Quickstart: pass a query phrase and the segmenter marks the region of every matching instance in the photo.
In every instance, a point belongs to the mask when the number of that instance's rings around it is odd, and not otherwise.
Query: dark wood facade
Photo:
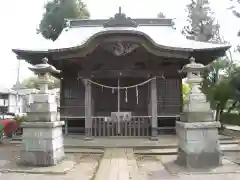
[[[100,47],[96,48],[86,59],[78,60],[68,60],[68,63],[64,70],[61,82],[61,116],[63,120],[68,120],[68,133],[83,132],[85,125],[85,115],[86,111],[85,94],[85,85],[83,81],[84,78],[90,79],[101,84],[117,87],[119,78],[120,81],[120,86],[128,86],[138,84],[156,76],[156,86],[157,120],[158,118],[157,126],[161,129],[171,129],[175,126],[175,122],[181,111],[182,106],[181,99],[181,90],[182,80],[181,76],[178,72],[182,65],[181,63],[176,63],[177,60],[172,59],[168,61],[162,57],[158,57],[150,53],[140,46],[138,49],[124,56],[115,56]],[[151,117],[151,82],[146,84],[138,87],[138,101],[137,103],[136,88],[131,88],[127,89],[127,103],[126,100],[126,90],[120,90],[120,111],[125,112],[131,112],[132,116],[138,117]],[[93,117],[110,117],[112,112],[116,112],[118,104],[117,90],[115,90],[104,88],[91,83],[91,113]],[[81,75],[81,79],[77,78]],[[150,120],[148,124],[150,126]]]
[[[80,81],[73,82],[75,78],[70,79],[62,80],[61,105],[61,115],[69,118],[74,117],[85,117],[85,89],[84,84]],[[171,115],[178,115],[181,111],[181,96],[180,92],[181,84],[181,78],[175,79],[157,79],[157,96],[158,112],[158,116]],[[149,101],[150,97],[150,89],[149,85],[139,87],[139,99],[137,105],[136,94],[136,89],[128,89],[128,102],[125,101],[125,90],[120,91],[121,97],[121,111],[130,111],[136,116],[145,116],[149,115],[148,108]],[[94,116],[110,116],[110,113],[117,111],[117,92],[112,93],[112,90],[94,86],[92,88],[93,108],[93,112],[92,112]],[[117,80],[118,79],[100,79],[99,82],[106,84],[110,84],[115,81],[115,85]],[[135,84],[141,80],[145,80],[143,79],[126,78],[120,80],[127,82],[135,82]]]

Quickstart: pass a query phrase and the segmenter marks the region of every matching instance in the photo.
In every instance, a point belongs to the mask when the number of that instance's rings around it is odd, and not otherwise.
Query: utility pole
[[[20,60],[21,60],[19,56],[17,56],[18,61],[17,70],[17,78],[15,86],[16,94],[16,101],[15,114],[16,114],[20,113],[18,112],[19,98],[18,90],[20,87]]]
[[[17,57],[18,61],[17,70],[17,76],[16,85],[18,89],[20,86],[20,57]]]

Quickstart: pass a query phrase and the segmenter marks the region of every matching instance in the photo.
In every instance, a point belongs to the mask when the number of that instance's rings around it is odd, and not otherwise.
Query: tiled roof
[[[131,19],[125,16],[125,14],[121,13],[121,7],[118,12],[114,17],[109,19],[91,20],[78,20],[80,19],[67,20],[67,27],[62,32],[56,41],[52,42],[46,41],[46,43],[41,43],[38,47],[31,45],[28,47],[19,47],[14,49],[14,51],[27,51],[43,53],[68,50],[68,49],[85,47],[84,46],[93,39],[99,36],[107,34],[131,34],[145,37],[150,41],[156,46],[161,48],[188,51],[200,50],[215,49],[223,48],[226,49],[231,46],[224,44],[218,44],[208,43],[191,40],[186,39],[181,33],[176,31],[172,26],[172,19]]]

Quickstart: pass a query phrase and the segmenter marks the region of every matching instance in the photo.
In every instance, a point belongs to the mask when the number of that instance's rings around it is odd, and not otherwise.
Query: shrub
[[[238,125],[240,126],[240,115],[235,113],[223,113],[220,118],[220,120],[223,124]]]
[[[20,116],[16,116],[15,119],[17,122],[22,122],[26,120],[26,116],[24,115]]]

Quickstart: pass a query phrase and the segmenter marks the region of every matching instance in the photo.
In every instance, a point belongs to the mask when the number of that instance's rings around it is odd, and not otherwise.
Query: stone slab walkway
[[[129,148],[106,148],[105,151],[103,158],[101,162],[98,170],[94,179],[95,180],[139,180],[143,179],[139,173],[135,157],[133,151],[133,149]]]

